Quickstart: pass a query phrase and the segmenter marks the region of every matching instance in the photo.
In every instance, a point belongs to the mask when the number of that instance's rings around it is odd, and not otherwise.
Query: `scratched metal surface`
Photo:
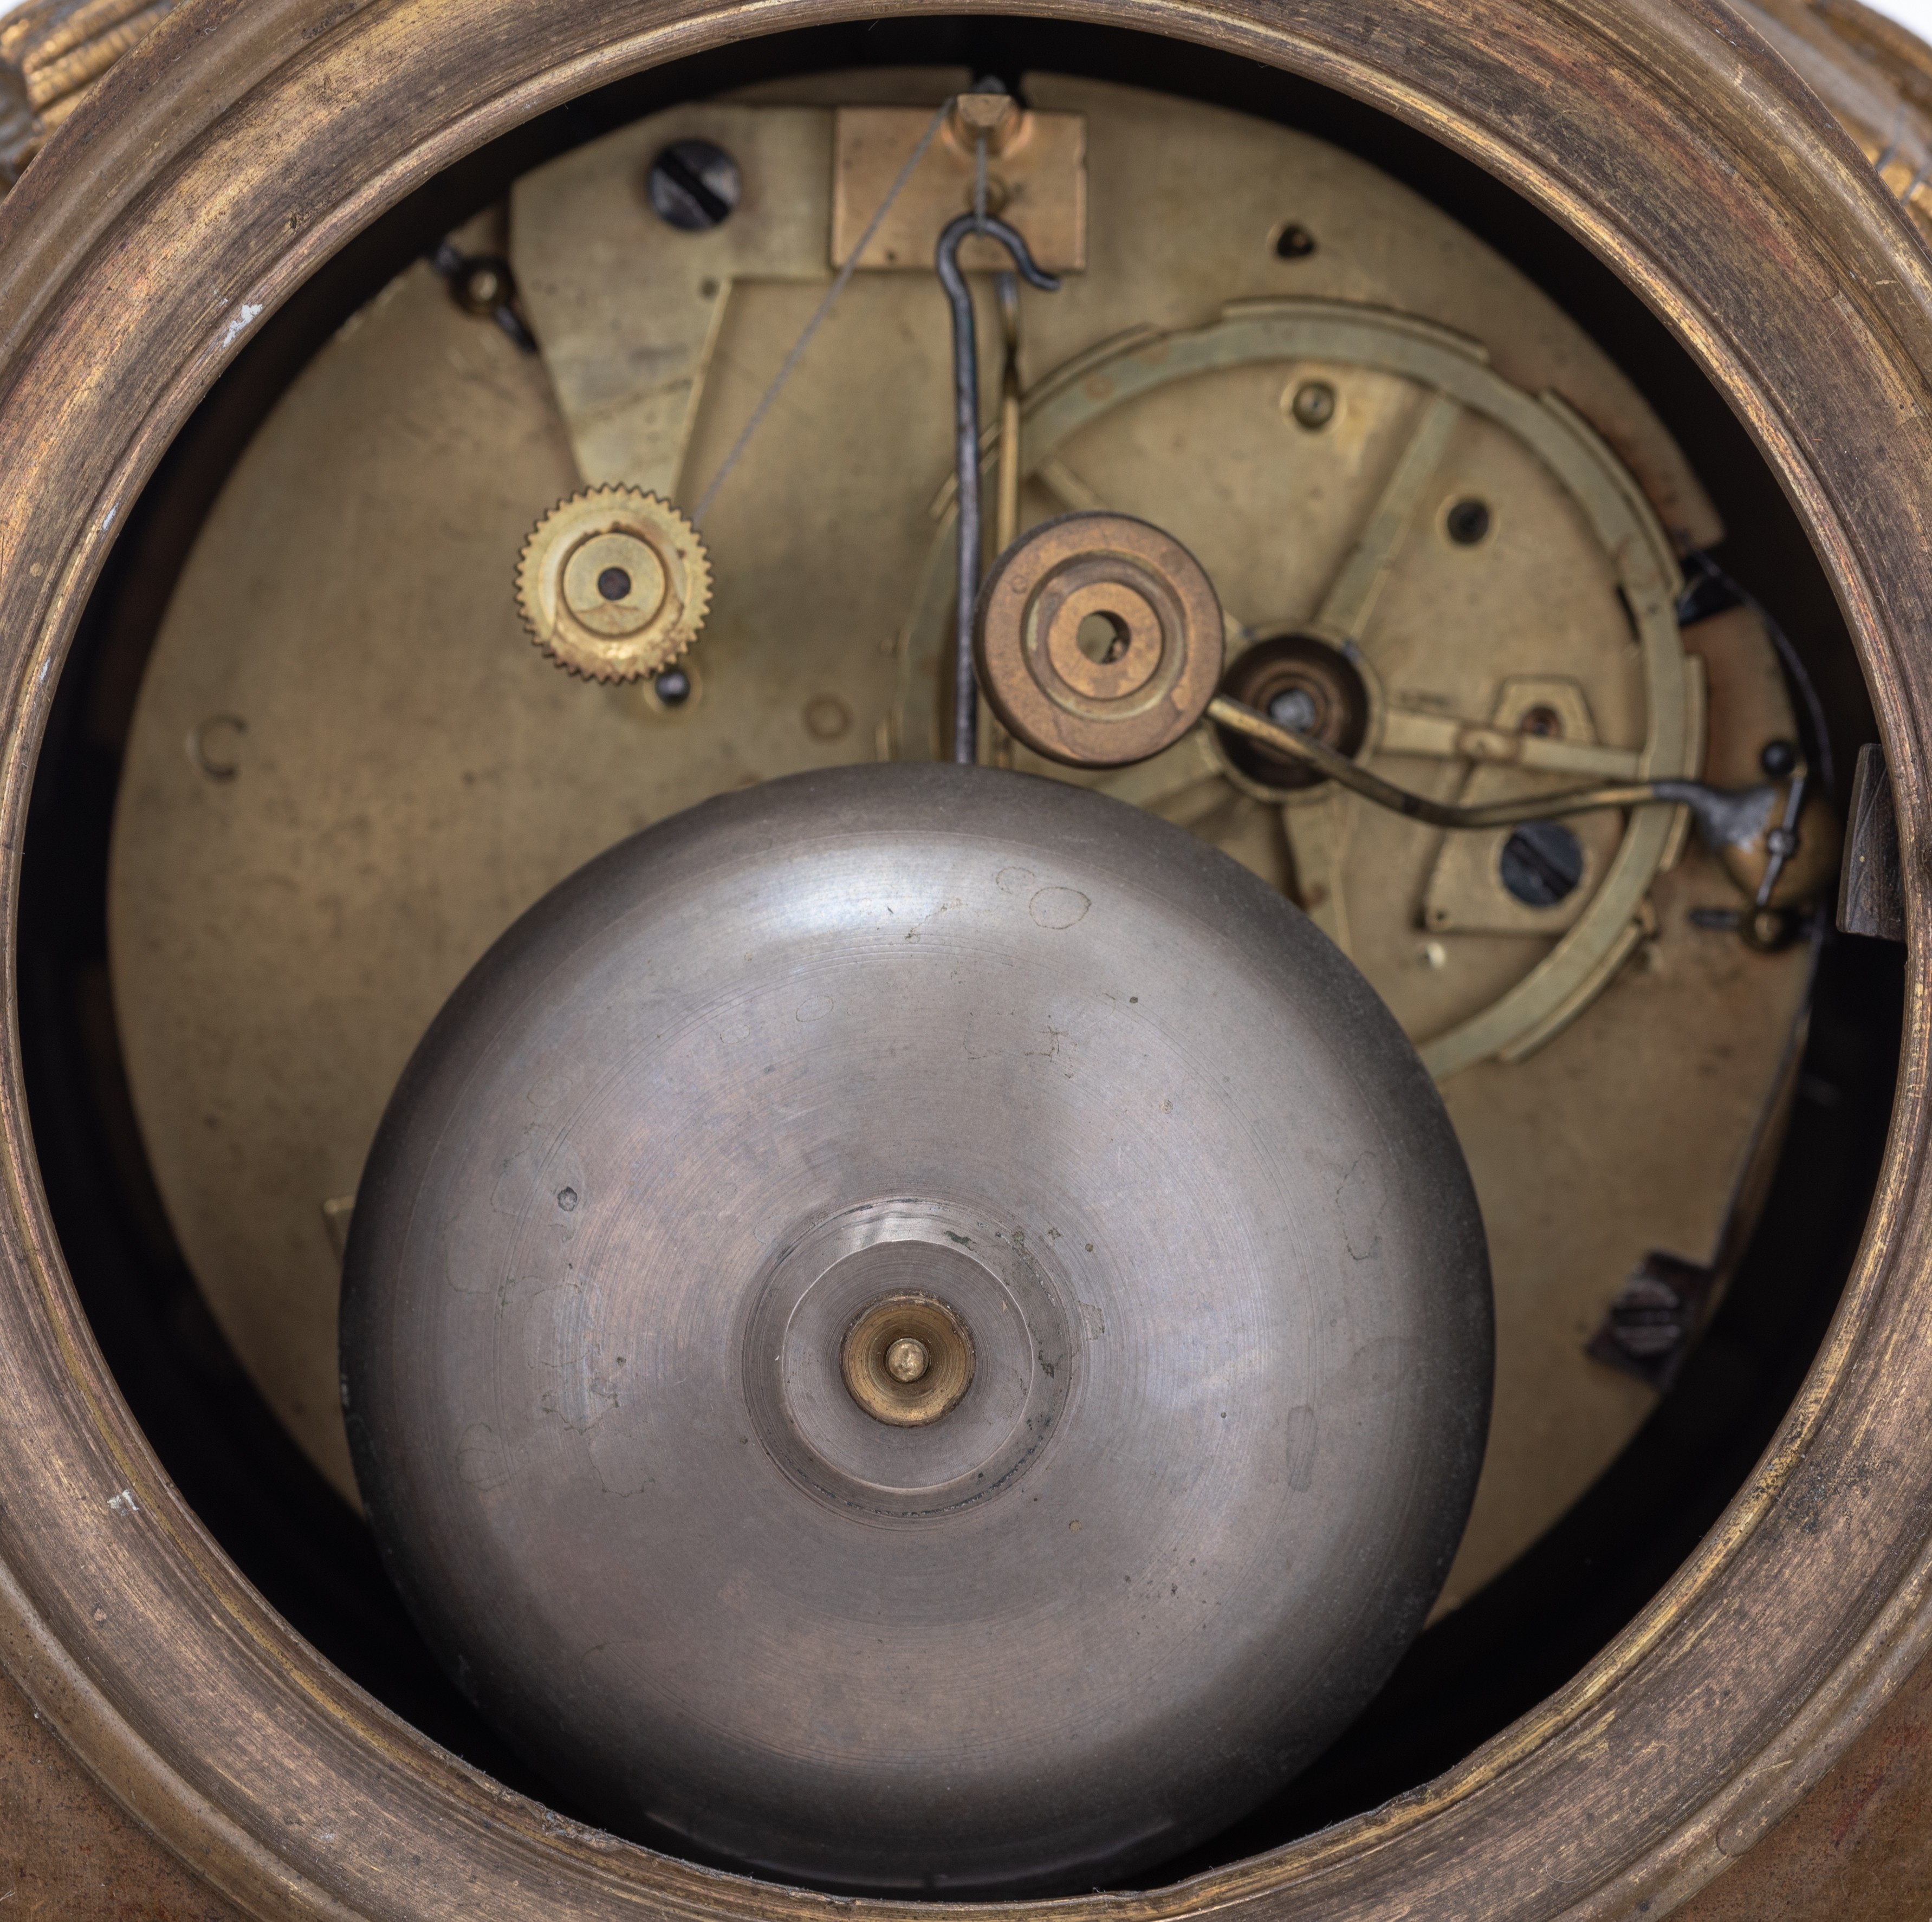
[[[5,1677],[0,1675],[0,1918],[16,1922],[243,1922],[242,1912],[224,1901],[116,1805],[84,1770],[61,1739]]]

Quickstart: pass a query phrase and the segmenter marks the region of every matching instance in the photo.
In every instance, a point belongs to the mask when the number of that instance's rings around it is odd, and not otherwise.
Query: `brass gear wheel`
[[[710,605],[710,569],[705,545],[690,520],[660,496],[621,484],[607,484],[586,490],[560,502],[538,523],[521,550],[517,583],[520,612],[536,643],[573,674],[606,682],[631,681],[660,673],[685,652],[700,631]]]

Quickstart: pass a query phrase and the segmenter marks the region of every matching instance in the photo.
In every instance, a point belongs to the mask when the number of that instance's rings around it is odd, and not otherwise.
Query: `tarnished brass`
[[[1260,749],[1276,764],[1292,766],[1419,825],[1448,829],[1458,836],[1490,828],[1536,829],[1611,811],[1661,806],[1688,809],[1724,870],[1742,892],[1762,907],[1790,907],[1811,902],[1837,876],[1838,825],[1828,804],[1806,800],[1805,772],[1783,783],[1726,790],[1683,778],[1607,784],[1514,796],[1480,803],[1438,802],[1373,775],[1319,734],[1312,724],[1332,718],[1342,701],[1312,674],[1270,700],[1280,716],[1224,694],[1209,702],[1206,715],[1224,737]],[[1571,871],[1557,876],[1570,891],[1581,892],[1588,864],[1578,849]],[[1454,917],[1438,898],[1425,907],[1425,923],[1444,928],[1454,925]],[[1539,703],[1524,717],[1526,724],[1555,721],[1556,709]]]
[[[981,122],[988,148],[987,210],[1021,231],[1039,265],[1052,273],[1079,272],[1087,265],[1087,124],[1080,114],[1016,108],[1005,95],[962,94],[959,103],[860,256],[860,267],[930,270],[935,237],[949,220],[974,207]],[[846,263],[928,124],[930,112],[896,106],[847,106],[836,112],[832,194],[832,259],[836,266]],[[961,247],[961,263],[968,271],[1006,266],[1007,257],[998,247],[970,238]]]
[[[895,1426],[920,1426],[938,1420],[956,1406],[972,1384],[975,1355],[970,1330],[951,1308],[936,1297],[914,1291],[902,1291],[883,1297],[856,1317],[842,1344],[841,1363],[847,1387],[857,1404],[875,1419]]]
[[[776,283],[817,282],[846,259],[933,118],[930,109],[699,103],[671,109],[561,158],[518,182],[512,198],[512,256],[525,307],[540,338],[582,479],[635,485],[690,504],[716,471],[725,449],[709,450],[701,472],[686,472],[686,452],[700,417],[714,356],[737,332],[734,289],[755,283],[765,305]],[[998,176],[1030,239],[1035,226],[1057,259],[1084,247],[1084,116],[1028,111],[1003,130],[1016,154],[1010,180]],[[956,129],[936,139],[860,262],[860,268],[929,268],[938,228],[972,200],[975,145],[960,145]],[[734,154],[745,189],[729,217],[704,232],[681,231],[653,215],[636,186],[654,154],[676,139],[711,141]],[[901,257],[909,235],[917,235],[916,259]],[[975,243],[962,252],[975,265]]]
[[[4,193],[57,127],[72,112],[91,85],[172,10],[176,0],[30,0],[0,17],[0,193]]]
[[[1586,691],[1597,724],[1640,779],[1694,777],[1703,747],[1690,722],[1701,712],[1673,613],[1682,582],[1669,541],[1644,497],[1596,433],[1558,395],[1526,394],[1498,376],[1479,344],[1414,318],[1335,302],[1232,304],[1208,326],[1107,344],[1070,361],[1035,386],[1022,415],[1023,461],[1038,499],[1144,512],[1202,558],[1240,640],[1298,632],[1342,649],[1364,685],[1360,759],[1448,752],[1448,764],[1414,766],[1406,781],[1449,799],[1494,778],[1472,745],[1502,676],[1561,674]],[[1556,937],[1549,948],[1520,940],[1398,985],[1380,947],[1414,956],[1412,905],[1436,852],[1428,838],[1364,815],[1354,797],[1323,789],[1300,797],[1262,794],[1289,802],[1281,813],[1298,898],[1402,1012],[1438,1078],[1492,1055],[1520,1059],[1579,1016],[1638,943],[1643,895],[1682,845],[1684,823],[1664,808],[1634,811],[1618,835],[1605,832],[1592,888],[1562,919],[1528,931]],[[902,688],[922,686],[944,647],[950,523],[936,534],[904,649]],[[1336,423],[1318,434],[1283,430],[1256,404],[1270,388],[1292,396],[1316,367],[1340,397]],[[1138,770],[1131,792],[1144,805],[1199,787],[1203,763],[1180,747],[1166,778]],[[1476,546],[1455,539],[1448,517],[1460,501],[1495,499],[1502,529]],[[1536,759],[1552,775],[1517,782],[1514,792],[1556,786],[1574,748],[1546,739]],[[1500,913],[1507,899],[1493,859],[1481,871]],[[1184,491],[1175,477],[1192,465],[1202,478]],[[1157,468],[1141,451],[1162,445]]]
[[[578,473],[584,483],[628,484],[690,505],[712,469],[688,477],[686,460],[714,358],[734,314],[740,282],[756,283],[767,296],[783,283],[813,283],[826,276],[832,115],[818,108],[773,109],[710,103],[670,110],[563,157],[518,181],[512,195],[510,256],[526,313],[538,338]],[[744,188],[729,217],[704,232],[681,230],[656,215],[639,186],[655,154],[678,139],[706,139],[733,154]]]
[[[1204,704],[1223,748],[1250,782],[1286,791],[1325,781],[1417,823],[1462,835],[1494,827],[1520,829],[1503,848],[1497,877],[1508,889],[1516,861],[1520,900],[1539,908],[1584,892],[1589,863],[1564,822],[1580,815],[1664,805],[1690,811],[1726,871],[1761,910],[1805,904],[1836,876],[1837,822],[1822,802],[1805,806],[1802,772],[1784,785],[1730,792],[1678,777],[1516,794],[1488,802],[1445,802],[1402,787],[1356,763],[1372,712],[1367,684],[1344,649],[1310,634],[1288,634],[1248,650],[1225,689]],[[974,617],[975,650],[984,690],[1012,732],[1034,751],[1074,766],[1106,766],[1153,757],[1181,739],[1202,710],[1180,706],[1173,634],[1191,629],[1184,646],[1206,660],[1199,680],[1220,670],[1220,612],[1206,581],[1202,620],[1179,621],[1174,584],[1199,569],[1191,555],[1144,523],[1090,511],[1044,523],[1000,556]],[[1496,717],[1534,739],[1562,735],[1567,706],[1571,733],[1588,734],[1588,711],[1575,685],[1549,680],[1514,685],[1512,709]],[[1456,747],[1478,759],[1500,729],[1458,728]],[[1439,895],[1425,905],[1425,925],[1446,930],[1457,921]],[[1157,574],[1126,548],[1170,548]],[[1533,914],[1492,931],[1536,931]]]
[[[1370,693],[1364,674],[1342,649],[1310,634],[1288,634],[1262,641],[1242,650],[1221,689],[1228,699],[1281,722],[1352,759],[1366,738],[1370,717]],[[1314,785],[1322,776],[1305,763],[1278,754],[1225,727],[1216,738],[1232,771],[1243,775],[1268,799],[1285,798],[1288,791]]]
[[[1844,1835],[1900,1750],[1852,1747],[1932,1645],[1923,1580],[1928,1477],[1921,1415],[1928,1391],[1927,1008],[1913,961],[1901,1093],[1877,1205],[1837,1320],[1790,1416],[1726,1517],[1653,1604],[1584,1671],[1485,1749],[1400,1802],[1177,1890],[1069,1904],[1076,1917],[1480,1912],[1498,1918],[1668,1911],[1726,1871],[1750,1883],[1754,1844],[1848,1755],[1871,1756],[1833,1837]],[[1156,7],[1139,19],[1345,88],[1449,139],[1603,253],[1682,335],[1759,439],[1840,596],[1874,692],[1896,789],[1910,921],[1923,919],[1927,632],[1932,618],[1918,478],[1932,466],[1932,271],[1900,213],[1801,85],[1736,17],[1648,0],[1605,8],[1562,0],[1263,7]],[[430,37],[415,7],[259,0],[236,20],[194,0],[76,112],[0,215],[4,544],[0,576],[11,709],[0,826],[20,846],[33,761],[64,653],[116,524],[164,445],[257,318],[398,192],[516,118],[653,62],[722,43],[748,24],[731,7],[661,19],[604,0],[562,10],[466,0]],[[0,1434],[8,1499],[0,1643],[8,1667],[100,1781],[230,1902],[261,1918],[445,1917],[488,1897],[501,1922],[680,1911],[770,1921],[811,1913],[814,1900],[614,1845],[501,1790],[375,1708],[266,1608],[170,1486],[103,1366],[70,1285],[36,1174],[14,1037],[0,1105],[11,1189],[1,1306],[10,1419]],[[1506,1088],[1513,1107],[1552,1058],[1658,1031],[1607,1017],[1670,991],[1671,973],[1631,967],[1574,1027],[1519,1070],[1483,1063],[1447,1087]],[[1678,945],[1695,856],[1659,877],[1659,946],[1686,972],[1758,964],[1736,946]],[[1469,291],[1432,304],[1414,286],[1440,259],[1396,220],[1391,271],[1411,310],[1468,312]],[[1624,451],[1671,526],[1687,526],[1648,463]],[[274,194],[300,196],[299,218],[235,217]]]
[[[1924,43],[1899,23],[1856,0],[1740,0],[1740,11],[1816,91],[1928,239],[1932,239],[1932,55]]]
[[[1194,556],[1164,531],[1126,514],[1073,512],[1038,526],[1004,553],[985,583],[976,613],[974,651],[983,691],[1004,725],[1037,753],[1079,766],[1116,766],[1153,757],[1180,739],[1200,720],[1220,676],[1223,638],[1222,612],[1212,584]]]
[[[718,578],[685,700],[557,675],[524,640],[504,574],[532,521],[576,481],[601,369],[628,376],[658,295],[716,266],[716,238],[752,219],[772,260],[794,245],[766,178],[804,115],[872,87],[937,105],[964,82],[944,72],[793,82],[790,99],[673,108],[526,175],[512,196],[512,255],[575,273],[560,364],[466,317],[427,268],[406,273],[316,358],[246,454],[189,561],[142,688],[111,876],[115,995],[142,1130],[170,1217],[216,1315],[277,1414],[345,1494],[354,1489],[337,1404],[336,1312],[344,1208],[409,1049],[457,982],[516,913],[610,842],[713,793],[803,768],[934,752],[940,661],[905,649],[949,446],[946,304],[928,276],[858,275],[705,522]],[[1513,1066],[1479,1062],[1443,1083],[1490,1225],[1499,1304],[1497,1406],[1484,1481],[1448,1594],[1465,1597],[1540,1534],[1601,1473],[1651,1410],[1648,1392],[1587,1360],[1581,1345],[1648,1248],[1712,1257],[1805,993],[1804,951],[1750,956],[1688,917],[1736,890],[1696,843],[1657,877],[1585,1020]],[[1211,327],[1226,292],[1312,292],[1440,314],[1488,343],[1492,370],[1582,404],[1675,523],[1717,531],[1682,456],[1588,338],[1494,254],[1364,163],[1293,131],[1133,90],[1036,74],[1032,97],[1082,117],[1114,190],[1094,210],[1094,263],[1052,297],[1019,296],[1028,361],[1049,370],[1145,318]],[[1452,797],[1463,769],[1502,791],[1635,776],[1624,618],[1555,482],[1502,437],[1448,449],[1434,504],[1447,513],[1480,478],[1498,519],[1484,544],[1457,546],[1430,515],[1386,577],[1376,619],[1455,669],[1438,706],[1379,706],[1385,767]],[[1283,420],[1281,364],[1166,388],[1191,455],[1145,458],[1132,409],[1104,410],[1067,457],[1203,556],[1257,627],[1318,606],[1402,442],[1403,386],[1329,367],[1342,412],[1319,435]],[[1564,923],[1504,934],[1418,925],[1439,838],[1406,823],[1346,820],[1327,883],[1316,862],[1334,815],[1246,781],[1204,728],[1105,784],[1222,847],[1348,934],[1354,959],[1419,1040],[1522,979]],[[830,280],[821,256],[814,282],[752,275],[736,285],[695,400],[689,469],[714,472]],[[1793,731],[1775,660],[1751,616],[1731,613],[1690,631],[1713,689],[1707,777],[1748,785],[1763,742]],[[713,232],[674,230],[638,200],[639,172],[670,137],[718,138],[743,163],[745,197]],[[1177,150],[1227,190],[1180,222],[1144,220]],[[1516,736],[1497,726],[1497,674],[1564,716],[1562,734]],[[1292,264],[1271,248],[1285,180],[1329,243]],[[1466,891],[1430,896],[1474,923],[1510,904],[1490,865]],[[214,782],[182,752],[191,729],[222,715],[246,721],[208,736],[232,778]],[[1485,584],[1484,626],[1443,618],[1443,580]],[[1064,511],[1065,461],[1023,490],[1025,522]],[[875,430],[881,391],[940,394]],[[1547,1192],[1520,1175],[1556,1138],[1563,1157]],[[798,179],[801,219],[822,219],[823,171]],[[362,503],[356,517],[299,517],[319,494]],[[1576,724],[1580,691],[1607,670],[1610,691]],[[428,551],[442,557],[434,597],[415,592]],[[1600,591],[1547,580],[1546,553]],[[1552,641],[1562,641],[1569,691],[1552,691]],[[1706,736],[1687,681],[1685,732]],[[1376,686],[1372,631],[1356,669]]]
[[[638,489],[605,485],[584,491],[559,504],[539,521],[525,544],[515,574],[518,598],[524,622],[536,643],[560,665],[583,678],[605,682],[627,682],[658,673],[678,658],[696,638],[708,612],[711,592],[710,564],[703,541],[688,520],[663,499]]]
[[[1850,817],[1837,914],[1838,924],[1843,932],[1892,940],[1905,939],[1904,889],[1900,862],[1898,827],[1882,750],[1874,743],[1862,748],[1856,765],[1849,811]]]
[[[1808,799],[1803,798],[1796,827],[1796,848],[1780,865],[1765,905],[1780,909],[1809,902],[1837,882],[1844,828],[1836,812],[1814,790]],[[1762,814],[1740,825],[1735,837],[1726,841],[1720,850],[1720,862],[1742,895],[1755,903],[1762,892],[1770,868],[1772,841],[1783,828],[1791,805],[1790,783],[1780,783],[1768,790]]]
[[[1509,796],[1570,788],[1580,781],[1630,781],[1637,778],[1638,757],[1599,741],[1587,692],[1579,680],[1568,676],[1514,675],[1501,681],[1486,724],[1418,714],[1392,715],[1383,743],[1411,742],[1422,752],[1443,752],[1444,727],[1454,729],[1454,752],[1472,765],[1458,799],[1463,805],[1480,805]],[[1619,824],[1613,817],[1595,814],[1568,823],[1582,865],[1576,884],[1564,898],[1546,904],[1527,904],[1498,883],[1508,829],[1444,835],[1424,886],[1421,916],[1425,926],[1445,932],[1551,937],[1572,927],[1588,905],[1618,843]],[[1686,658],[1687,731],[1694,741],[1706,739],[1706,664],[1693,652]],[[1519,769],[1569,777],[1562,781],[1525,782]],[[1770,715],[1752,717],[1756,725],[1775,721],[1782,711],[1774,706]]]

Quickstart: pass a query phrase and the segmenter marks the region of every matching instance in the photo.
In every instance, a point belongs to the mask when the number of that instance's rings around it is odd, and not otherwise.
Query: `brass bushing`
[[[1286,724],[1352,759],[1359,753],[1368,734],[1370,697],[1362,672],[1340,649],[1313,636],[1291,634],[1258,641],[1238,656],[1228,669],[1221,690],[1231,699]],[[1315,768],[1269,751],[1260,743],[1217,724],[1216,732],[1222,749],[1237,773],[1269,795],[1316,786],[1328,778]],[[1293,719],[1280,709],[1284,697],[1299,701],[1304,718]]]
[[[1082,512],[1064,515],[1033,528],[1002,554],[986,583],[975,613],[974,647],[978,674],[988,701],[1007,730],[1036,753],[1075,766],[1118,766],[1144,759],[1176,742],[1198,722],[1220,680],[1225,634],[1220,602],[1204,568],[1177,539],[1144,521],[1114,512]]]
[[[938,1420],[957,1405],[972,1383],[975,1364],[974,1344],[966,1325],[943,1301],[920,1292],[890,1293],[872,1303],[853,1321],[841,1345],[841,1366],[848,1388],[859,1405],[877,1420],[896,1426],[921,1426]]]

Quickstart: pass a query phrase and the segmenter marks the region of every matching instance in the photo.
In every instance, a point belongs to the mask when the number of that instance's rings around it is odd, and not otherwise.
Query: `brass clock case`
[[[1932,595],[1920,496],[1932,454],[1932,261],[1844,136],[1736,16],[1655,0],[1499,0],[1488,7],[1318,0],[1288,16],[1261,0],[1113,9],[1116,21],[1222,48],[1358,96],[1469,155],[1592,245],[1663,315],[1750,428],[1798,510],[1845,609],[1877,707],[1899,808],[1913,952],[1898,1100],[1882,1189],[1835,1324],[1782,1430],[1724,1518],[1664,1593],[1579,1676],[1460,1766],[1398,1803],[1158,1895],[1094,1896],[1055,1911],[1099,1918],[1264,1910],[1272,1918],[1471,1912],[1507,1918],[1665,1912],[1726,1867],[1828,1770],[1932,1641],[1926,1586],[1932,1480],[1921,1413],[1932,1384],[1932,1207],[1926,1199],[1928,1009],[1919,959]],[[262,319],[350,235],[418,182],[527,116],[608,79],[745,34],[839,16],[834,6],[668,7],[598,0],[566,9],[461,0],[434,22],[399,1],[261,0],[243,10],[189,0],[124,61],[0,208],[1,628],[8,709],[0,833],[20,847],[34,761],[62,657],[116,527],[184,417]],[[0,1428],[0,1659],[112,1794],[232,1903],[261,1918],[692,1915],[790,1918],[824,1912],[822,1897],[721,1876],[575,1828],[466,1768],[368,1699],[268,1610],[174,1492],[106,1370],[74,1294],[40,1187],[10,1029],[0,1111],[10,1206],[0,1235],[0,1336],[8,1420]],[[18,859],[8,869],[5,914],[17,913]]]

